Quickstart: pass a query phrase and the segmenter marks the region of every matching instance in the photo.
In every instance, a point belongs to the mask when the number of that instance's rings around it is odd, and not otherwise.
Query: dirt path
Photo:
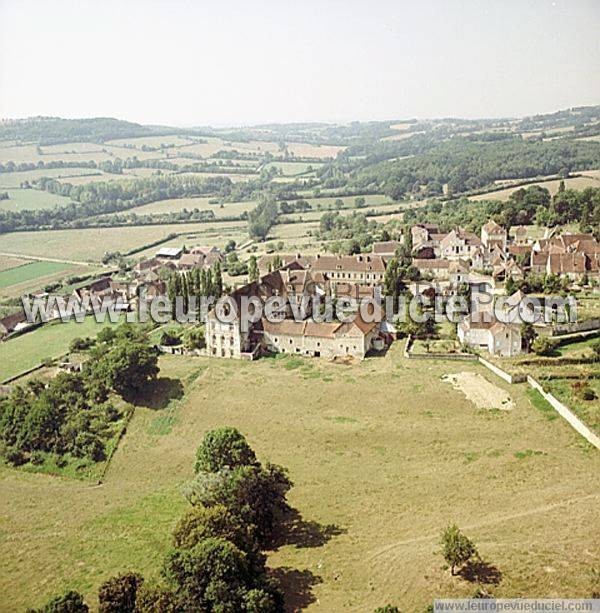
[[[470,524],[465,526],[461,526],[461,530],[468,531],[494,525],[508,521],[547,512],[584,501],[592,499],[596,499],[600,500],[600,493],[597,493],[565,500],[557,503],[544,505],[535,508],[504,515],[487,520]],[[367,562],[372,562],[383,555],[402,546],[432,541],[440,538],[439,532],[434,534],[398,541],[382,547],[366,557]]]

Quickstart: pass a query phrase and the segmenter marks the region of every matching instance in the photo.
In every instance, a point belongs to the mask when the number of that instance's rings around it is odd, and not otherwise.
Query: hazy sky
[[[0,0],[0,117],[51,115],[67,117],[112,116],[139,122],[184,125],[213,125],[316,120],[333,121],[449,116],[472,117],[517,116],[600,102],[600,0],[449,0],[445,1],[215,0]]]

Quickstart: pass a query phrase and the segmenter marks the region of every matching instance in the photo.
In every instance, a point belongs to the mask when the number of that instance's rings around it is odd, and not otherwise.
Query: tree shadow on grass
[[[495,566],[483,560],[471,560],[457,573],[464,579],[472,583],[478,583],[488,585],[499,585],[502,580],[502,572]]]
[[[141,406],[155,410],[165,409],[172,400],[182,399],[184,392],[184,388],[182,382],[178,379],[166,377],[160,377],[148,383],[143,393],[135,396],[130,401],[137,406]]]
[[[290,509],[283,517],[276,532],[272,539],[271,546],[274,550],[285,545],[294,545],[298,548],[311,548],[323,546],[332,538],[347,532],[347,530],[336,525],[332,524],[324,525],[312,520],[304,520],[299,511],[295,509]]]
[[[317,600],[312,592],[312,588],[316,585],[322,582],[322,578],[307,570],[300,570],[287,567],[278,567],[270,570],[270,575],[276,578],[280,584],[285,596],[285,611],[290,613],[304,609]]]

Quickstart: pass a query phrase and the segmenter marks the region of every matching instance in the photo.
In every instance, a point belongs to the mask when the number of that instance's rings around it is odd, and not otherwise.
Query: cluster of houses
[[[173,247],[164,247],[158,250],[152,258],[140,262],[133,267],[137,295],[143,294],[149,299],[166,294],[167,286],[161,271],[182,272],[187,272],[197,269],[205,270],[212,269],[215,264],[223,262],[223,256],[220,250],[214,246],[195,246],[188,250],[183,248]]]
[[[197,246],[188,250],[183,248],[160,248],[152,258],[141,261],[133,267],[133,278],[130,282],[116,280],[109,275],[80,283],[72,290],[71,295],[62,295],[52,296],[54,307],[48,314],[48,320],[59,319],[65,311],[69,297],[76,298],[85,308],[86,312],[91,312],[103,304],[124,311],[131,310],[139,300],[151,300],[157,297],[166,295],[167,289],[164,272],[188,272],[194,269],[209,269],[224,259],[218,248],[213,246]],[[32,327],[23,310],[19,311],[0,319],[0,340]],[[31,298],[50,298],[46,292],[31,295]]]
[[[600,244],[591,234],[579,233],[566,233],[555,235],[555,229],[547,230],[545,238],[536,240],[528,238],[527,228],[520,226],[515,228],[510,236],[505,228],[490,220],[482,227],[480,237],[459,227],[447,233],[440,232],[439,227],[432,224],[419,224],[411,228],[413,251],[413,264],[423,274],[439,280],[462,282],[471,277],[486,277],[495,286],[504,282],[509,278],[520,280],[530,273],[543,274],[553,274],[568,278],[572,281],[600,280]]]

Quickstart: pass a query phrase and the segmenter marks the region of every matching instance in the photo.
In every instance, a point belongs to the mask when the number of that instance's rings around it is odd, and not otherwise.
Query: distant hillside
[[[27,119],[13,120],[6,120],[0,123],[0,140],[13,140],[35,142],[45,145],[68,142],[103,142],[111,139],[136,137],[163,134],[174,134],[180,132],[175,128],[155,127],[145,126],[136,123],[109,118],[66,119],[55,117],[36,117]]]

